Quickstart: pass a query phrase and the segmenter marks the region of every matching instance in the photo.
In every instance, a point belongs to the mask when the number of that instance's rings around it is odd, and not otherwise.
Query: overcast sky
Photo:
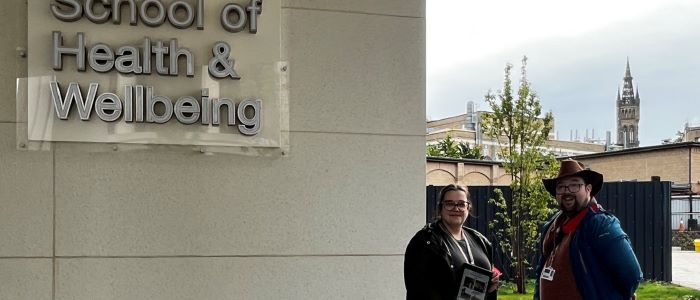
[[[502,89],[503,70],[507,61],[514,65],[514,85],[519,77],[520,60],[524,54],[528,56],[528,77],[544,108],[553,112],[559,138],[568,140],[573,129],[582,137],[595,131],[596,138],[604,138],[605,131],[610,130],[615,140],[616,122],[615,102],[617,90],[621,85],[628,56],[635,87],[639,88],[641,107],[639,133],[642,146],[659,144],[662,139],[670,138],[688,122],[700,126],[700,1],[684,0],[649,1],[539,1],[497,0],[486,1],[462,0],[431,0],[427,2],[427,118],[437,119],[464,113],[467,100],[475,101],[481,110],[488,110],[483,96],[490,90]]]

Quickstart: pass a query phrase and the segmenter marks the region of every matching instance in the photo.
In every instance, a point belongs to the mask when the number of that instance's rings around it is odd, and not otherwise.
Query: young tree
[[[525,294],[526,270],[530,265],[529,259],[534,254],[540,227],[552,213],[555,206],[555,201],[544,188],[541,179],[556,176],[558,168],[558,163],[551,152],[546,151],[546,142],[554,124],[551,112],[541,117],[542,111],[539,98],[531,88],[526,76],[527,57],[523,57],[520,82],[517,92],[517,99],[514,99],[511,77],[512,64],[506,64],[503,90],[496,94],[488,93],[484,98],[493,111],[483,117],[482,129],[485,134],[498,141],[499,147],[498,158],[503,161],[504,170],[511,176],[512,201],[509,206],[500,191],[496,192],[496,198],[489,201],[496,206],[496,219],[490,222],[489,227],[493,230],[503,251],[511,254],[518,292]]]

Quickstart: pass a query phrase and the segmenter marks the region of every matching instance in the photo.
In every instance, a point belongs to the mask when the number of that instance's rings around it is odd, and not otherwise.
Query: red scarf
[[[574,231],[585,216],[586,215],[588,211],[588,207],[582,209],[576,216],[566,221],[561,227],[564,234],[569,234]]]

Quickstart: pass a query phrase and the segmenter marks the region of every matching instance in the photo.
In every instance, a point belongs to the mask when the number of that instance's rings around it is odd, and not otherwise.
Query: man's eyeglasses
[[[584,184],[580,183],[579,184],[559,185],[556,186],[556,191],[558,194],[562,194],[566,192],[567,189],[570,193],[575,193],[579,191],[580,189]]]
[[[458,202],[452,201],[444,201],[443,203],[443,207],[448,210],[455,210],[455,208],[459,211],[465,211],[467,206],[471,205],[471,202],[467,201],[456,201]]]

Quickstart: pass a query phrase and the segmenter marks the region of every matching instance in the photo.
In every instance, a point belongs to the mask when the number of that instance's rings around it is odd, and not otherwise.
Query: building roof
[[[466,114],[459,114],[461,115],[452,116],[434,120],[430,120],[426,122],[428,124],[428,127],[430,127],[429,125],[432,124],[436,124],[447,123],[455,121],[463,121],[466,116]]]
[[[429,162],[435,162],[464,163],[468,163],[472,165],[502,165],[502,162],[498,161],[490,160],[468,159],[457,158],[437,157],[433,157],[429,156],[425,158]]]

